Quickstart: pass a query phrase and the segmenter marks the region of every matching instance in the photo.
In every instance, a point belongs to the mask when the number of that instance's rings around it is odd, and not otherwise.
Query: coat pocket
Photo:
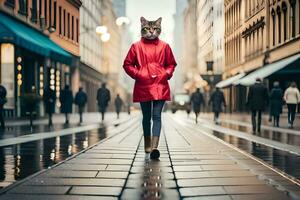
[[[147,67],[141,67],[138,72],[136,78],[137,83],[141,85],[149,85],[153,83],[154,83],[154,79],[152,78],[151,77],[148,71]]]

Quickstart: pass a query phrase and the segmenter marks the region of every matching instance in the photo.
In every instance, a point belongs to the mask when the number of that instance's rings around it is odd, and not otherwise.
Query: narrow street
[[[230,134],[226,127],[215,125],[209,119],[201,119],[200,124],[195,124],[192,118],[187,118],[185,113],[164,113],[162,135],[159,147],[161,154],[160,160],[156,161],[145,159],[142,135],[141,117],[138,113],[130,117],[124,114],[120,120],[106,121],[102,126],[107,123],[105,131],[101,128],[90,127],[90,133],[74,133],[41,140],[36,137],[34,142],[15,144],[20,153],[12,163],[17,163],[26,157],[26,168],[20,168],[20,173],[29,174],[32,169],[28,162],[40,162],[28,159],[32,153],[33,158],[42,158],[43,162],[50,161],[49,157],[62,158],[51,163],[39,163],[47,165],[44,170],[38,172],[2,189],[0,199],[57,199],[111,199],[177,199],[188,198],[207,199],[281,199],[299,199],[299,182],[291,176],[299,178],[299,153],[299,145],[290,145],[278,142],[278,147],[272,139],[268,139],[258,136],[252,136],[246,132],[240,132],[246,135],[234,135],[235,130]],[[99,142],[91,143],[82,147],[86,140],[94,137],[98,137]],[[37,144],[43,140],[44,152],[37,152],[37,146],[28,144]],[[3,160],[7,160],[13,155],[5,155],[9,147],[2,149]],[[47,153],[51,145],[55,148],[61,148],[52,155]],[[9,175],[9,163],[4,163],[1,167]],[[109,119],[113,119],[115,115],[108,113]],[[71,151],[76,148],[75,152],[69,154],[65,151]],[[288,167],[292,162],[294,171]],[[70,143],[72,148],[68,149]],[[52,140],[55,144],[51,144]]]

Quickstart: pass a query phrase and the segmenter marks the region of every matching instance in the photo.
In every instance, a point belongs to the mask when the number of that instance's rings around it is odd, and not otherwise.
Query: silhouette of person
[[[81,124],[83,120],[82,119],[82,114],[85,106],[87,102],[87,94],[84,92],[82,87],[80,87],[78,92],[76,93],[75,98],[75,103],[78,107],[79,114],[80,118],[80,122]]]
[[[104,83],[103,82],[101,88],[98,89],[97,94],[97,99],[99,111],[100,112],[102,117],[102,121],[104,120],[104,116],[109,102],[111,100],[110,91],[106,88],[106,84]]]

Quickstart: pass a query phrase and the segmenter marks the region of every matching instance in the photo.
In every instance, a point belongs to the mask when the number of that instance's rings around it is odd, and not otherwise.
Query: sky
[[[162,16],[162,32],[159,38],[167,42],[171,45],[173,45],[173,37],[174,21],[173,16],[175,12],[176,0],[126,0],[127,5],[126,6],[126,12],[127,16],[130,20],[130,30],[132,34],[133,41],[136,41],[140,39],[140,17],[142,16],[149,20],[155,20]]]

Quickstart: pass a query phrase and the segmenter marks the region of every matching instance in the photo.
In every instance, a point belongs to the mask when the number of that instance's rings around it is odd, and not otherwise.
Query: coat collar
[[[151,40],[146,39],[142,37],[141,40],[143,43],[149,44],[153,44],[157,45],[159,42],[159,38],[158,38]]]

